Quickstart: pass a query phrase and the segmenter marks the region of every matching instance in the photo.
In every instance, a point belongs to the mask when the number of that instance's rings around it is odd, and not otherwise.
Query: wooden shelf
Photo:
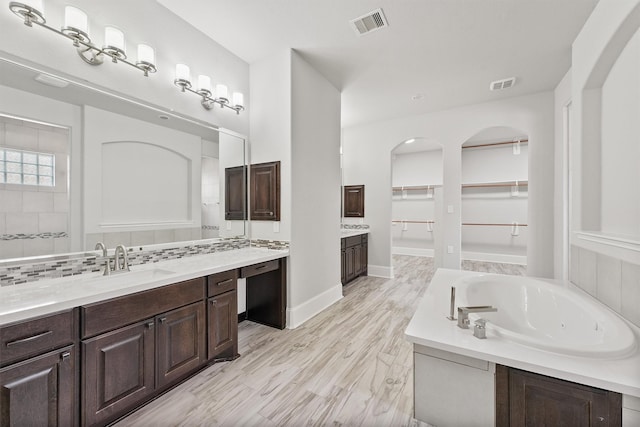
[[[504,187],[512,187],[516,186],[521,187],[528,187],[528,180],[522,181],[516,181],[496,182],[478,183],[474,183],[462,184],[462,188],[481,188]]]

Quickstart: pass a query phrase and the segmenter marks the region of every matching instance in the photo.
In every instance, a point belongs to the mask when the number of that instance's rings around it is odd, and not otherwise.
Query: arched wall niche
[[[401,142],[391,150],[391,246],[393,255],[409,255],[433,258],[435,266],[442,266],[442,195],[443,173],[443,145],[432,139],[417,136]]]
[[[528,219],[529,139],[525,131],[507,126],[493,126],[482,129],[465,141],[461,147],[461,256],[463,269],[503,272],[518,274],[525,274],[527,261]],[[510,264],[509,268],[493,265],[497,264]]]

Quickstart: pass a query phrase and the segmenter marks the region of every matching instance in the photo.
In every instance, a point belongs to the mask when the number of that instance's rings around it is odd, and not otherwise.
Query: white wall
[[[114,64],[107,60],[101,66],[92,66],[84,63],[69,41],[35,25],[30,29],[9,10],[5,1],[0,12],[0,26],[4,34],[0,41],[0,50],[40,66],[57,70],[76,80],[88,82],[167,109],[212,123],[243,134],[248,134],[249,122],[247,111],[237,116],[232,110],[216,108],[208,111],[201,107],[199,96],[182,93],[173,83],[176,63],[184,63],[190,66],[193,82],[199,73],[212,76],[213,84],[221,82],[227,84],[229,91],[242,91],[249,111],[249,65],[153,0],[114,0],[107,2],[96,0],[83,0],[79,6],[89,15],[89,35],[97,45],[102,46],[105,25],[114,25],[125,33],[128,57],[135,62],[137,43],[147,43],[155,48],[158,72],[145,78],[141,72],[124,64]],[[46,0],[44,13],[48,24],[56,28],[63,27],[65,0]]]
[[[251,163],[261,163],[279,160],[281,168],[281,219],[278,232],[274,231],[274,221],[251,221],[251,238],[256,239],[267,239],[289,241],[291,237],[291,142],[292,112],[291,99],[292,95],[291,82],[291,50],[284,50],[252,64],[250,72],[251,78],[252,108],[250,112],[251,123],[250,140],[250,153]]]
[[[340,187],[340,92],[294,51],[292,55],[292,107],[291,174],[292,178],[291,193],[292,202],[291,219],[291,290],[289,312],[290,327],[295,327],[342,297],[342,286],[340,276]]]
[[[369,256],[375,270],[388,275],[392,274],[390,249],[391,245],[390,231],[391,209],[389,186],[391,186],[390,159],[391,150],[402,141],[417,136],[437,141],[443,145],[444,172],[443,187],[443,210],[450,204],[453,208],[453,213],[443,213],[443,245],[453,245],[454,254],[444,254],[443,266],[450,268],[460,268],[461,218],[460,214],[461,194],[461,145],[478,132],[489,127],[500,126],[512,127],[522,131],[529,136],[529,204],[527,216],[530,238],[527,248],[528,274],[538,276],[553,277],[553,203],[554,183],[553,94],[549,92],[488,103],[473,105],[450,110],[375,123],[344,129],[343,134],[343,157],[345,182],[360,182],[366,185],[365,211],[367,215],[365,222],[371,226]]]
[[[640,27],[640,1],[600,0],[573,45],[571,87],[572,108],[571,135],[571,245],[570,280],[634,323],[640,326],[640,228],[638,182],[639,177],[637,167],[640,157],[637,141],[638,89],[638,73],[640,66],[637,50],[640,46],[637,34]]]

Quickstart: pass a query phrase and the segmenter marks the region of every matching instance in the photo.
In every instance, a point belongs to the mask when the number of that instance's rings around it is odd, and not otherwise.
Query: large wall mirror
[[[243,217],[225,218],[225,170],[247,166],[246,141],[243,136],[107,90],[67,79],[56,73],[0,56],[0,256],[2,260],[93,250],[98,240],[110,247],[120,244],[138,246],[222,237],[246,237],[247,223]],[[232,199],[246,201],[246,182]]]

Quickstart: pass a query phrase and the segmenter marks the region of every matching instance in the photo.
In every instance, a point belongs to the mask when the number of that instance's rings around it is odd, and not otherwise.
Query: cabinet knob
[[[210,304],[213,305],[215,305],[217,302],[217,300],[210,300]]]
[[[162,317],[159,319],[161,323],[165,323],[167,319],[166,317]]]
[[[154,322],[148,322],[146,325],[148,329],[153,329],[155,324]]]
[[[605,420],[605,418],[600,416],[598,417],[597,417],[599,422],[604,422]]]
[[[70,352],[65,352],[61,354],[61,357],[60,355],[62,361],[66,361],[68,358],[69,360],[70,354],[71,356]]]

